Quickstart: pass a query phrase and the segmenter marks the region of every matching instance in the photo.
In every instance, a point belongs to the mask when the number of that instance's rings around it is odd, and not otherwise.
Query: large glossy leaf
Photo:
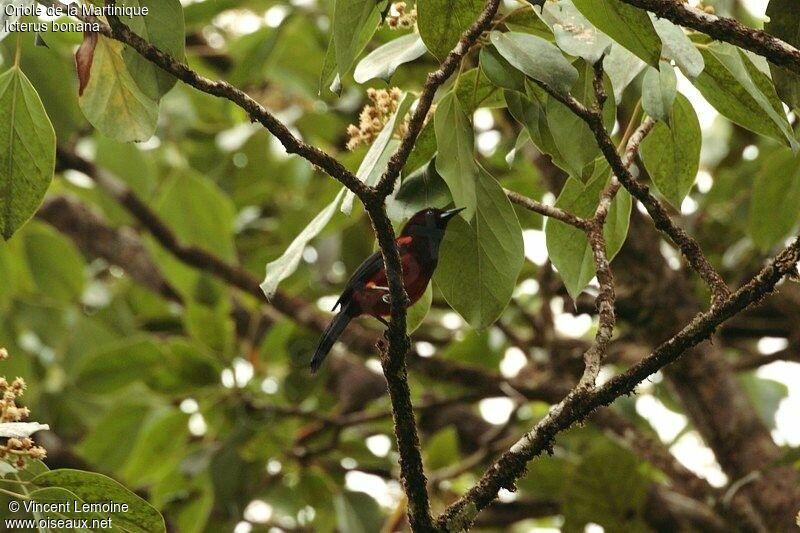
[[[481,168],[475,183],[478,203],[475,215],[469,223],[457,216],[449,224],[441,250],[439,263],[434,280],[449,304],[474,328],[483,329],[493,323],[501,314],[510,300],[524,261],[522,234],[516,215],[502,188],[493,177]]]
[[[581,230],[554,219],[548,219],[545,228],[547,249],[551,261],[558,270],[568,292],[573,299],[583,290],[596,273],[592,251],[585,233]],[[601,192],[609,181],[609,172],[607,164],[599,165],[592,178],[585,184],[574,178],[568,179],[555,204],[559,207],[578,216],[588,218],[592,216],[598,204]],[[621,248],[627,235],[632,203],[629,193],[621,188],[611,205],[604,228],[607,258],[610,262]]]
[[[698,119],[692,105],[684,96],[679,94],[675,100],[669,113],[671,118],[668,123],[659,122],[641,144],[641,155],[645,166],[651,178],[665,198],[675,207],[679,209],[682,201],[690,191],[695,181],[699,165],[702,135]]]
[[[261,283],[261,289],[269,300],[273,297],[280,282],[292,274],[298,267],[304,250],[310,240],[317,236],[327,224],[336,212],[345,194],[346,189],[342,189],[331,203],[326,206],[292,242],[284,253],[278,258],[267,264],[265,280]]]
[[[573,0],[574,4],[589,21],[602,31],[650,65],[657,68],[661,57],[662,43],[646,11],[635,8],[618,0]]]
[[[770,155],[766,160],[756,176],[753,191],[749,222],[749,233],[754,242],[763,250],[769,249],[787,236],[800,220],[800,157],[794,156],[789,150],[785,149]]]
[[[780,101],[769,78],[755,66],[748,57],[734,46],[724,43],[712,43],[701,50],[705,63],[705,69],[694,82],[696,86],[707,100],[722,114],[734,122],[752,131],[778,140],[789,146],[797,145]]]
[[[52,180],[55,161],[55,133],[42,103],[32,84],[18,67],[14,67],[0,76],[0,163],[0,232],[6,241],[32,216],[40,204]]]
[[[463,215],[467,220],[471,219],[475,211],[477,202],[476,193],[476,184],[478,173],[478,167],[474,160],[474,132],[469,118],[464,111],[458,98],[451,92],[439,102],[434,120],[438,153],[436,160],[436,169],[447,184],[452,194],[456,206],[466,208]]]
[[[462,33],[472,25],[484,7],[484,0],[417,0],[417,11],[418,17],[417,24],[421,37],[429,51],[441,62],[457,44]]]
[[[796,47],[800,46],[800,11],[796,2],[792,0],[770,0],[766,12],[769,21],[764,26],[765,31]],[[800,109],[800,75],[782,67],[769,63],[770,71],[778,94],[782,100],[788,104],[791,108]]]
[[[185,50],[185,35],[183,9],[180,0],[126,0],[126,6],[148,8],[148,15],[139,17],[120,17],[120,19],[139,35],[149,42],[178,60],[183,62]],[[125,47],[123,57],[130,73],[140,88],[147,96],[156,101],[173,87],[177,81],[175,77],[156,66],[132,48]]]
[[[80,106],[85,116],[100,132],[121,142],[144,141],[150,138],[155,131],[158,117],[158,103],[140,88],[124,60],[122,43],[100,36],[95,47],[89,81],[79,99]]]
[[[66,469],[45,472],[34,478],[31,482],[33,486],[42,487],[60,488],[73,493],[85,502],[113,502],[117,504],[127,504],[127,510],[108,513],[112,520],[114,525],[127,532],[136,533],[157,533],[166,531],[164,520],[156,509],[152,507],[149,503],[109,477],[95,473]]]
[[[503,57],[512,65],[528,76],[547,85],[558,93],[567,94],[578,78],[578,74],[555,45],[539,37],[523,33],[515,32],[501,33],[496,31],[491,33],[490,38],[492,43]]]
[[[372,51],[357,64],[354,73],[354,78],[357,83],[364,83],[374,78],[382,79],[388,82],[395,70],[401,65],[415,60],[423,55],[427,50],[419,34],[411,33],[388,42]]]
[[[334,7],[333,30],[333,43],[335,47],[336,70],[341,78],[347,73],[377,27],[380,20],[380,11],[376,0],[337,0]],[[364,40],[364,34],[369,36]]]

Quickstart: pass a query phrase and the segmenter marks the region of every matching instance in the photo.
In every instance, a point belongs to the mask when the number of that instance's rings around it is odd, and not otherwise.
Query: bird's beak
[[[459,213],[465,209],[464,207],[460,208],[457,208],[445,211],[440,215],[440,219],[445,222],[446,222],[453,218]]]

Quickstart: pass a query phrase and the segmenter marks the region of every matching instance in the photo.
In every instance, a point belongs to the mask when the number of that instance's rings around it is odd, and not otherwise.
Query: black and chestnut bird
[[[387,325],[385,318],[390,315],[390,301],[387,277],[380,250],[366,259],[352,275],[332,310],[340,309],[323,333],[310,364],[312,372],[316,372],[319,368],[334,344],[348,324],[353,318],[363,315],[373,316]],[[448,222],[464,208],[446,210],[428,208],[414,214],[404,227],[400,235],[395,241],[400,255],[404,285],[411,305],[420,299],[425,292],[438,262],[438,253]]]

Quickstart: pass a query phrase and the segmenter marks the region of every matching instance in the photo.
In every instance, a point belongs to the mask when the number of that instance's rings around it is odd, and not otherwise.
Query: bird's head
[[[453,219],[457,214],[464,210],[464,208],[458,208],[447,210],[436,208],[426,208],[414,214],[405,225],[402,231],[401,235],[427,236],[436,237],[440,240],[443,235],[449,221]]]

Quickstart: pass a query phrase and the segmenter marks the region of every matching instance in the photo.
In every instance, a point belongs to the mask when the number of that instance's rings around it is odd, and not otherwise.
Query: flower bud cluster
[[[396,87],[387,90],[371,88],[367,89],[367,95],[372,103],[365,105],[360,114],[358,125],[352,124],[347,127],[347,148],[351,151],[361,145],[369,145],[375,140],[392,117],[396,113],[403,96],[403,91]],[[403,138],[408,130],[408,122],[411,117],[407,114],[397,128],[397,137]],[[432,106],[425,120],[426,123],[435,110],[435,106]]]
[[[385,21],[388,27],[394,29],[404,29],[411,28],[416,24],[417,18],[416,6],[409,11],[405,2],[398,2],[391,5],[389,14],[386,17]]]
[[[9,383],[6,378],[0,376],[0,423],[10,423],[21,422],[27,419],[30,414],[28,407],[21,407],[17,405],[17,399],[24,395],[26,384],[22,378],[18,377]],[[7,460],[20,469],[25,467],[27,459],[40,460],[46,458],[46,450],[40,446],[36,446],[34,440],[28,437],[20,438],[11,437],[7,439],[5,443],[0,445],[0,460]],[[0,348],[0,361],[6,360],[9,356],[6,348]]]

